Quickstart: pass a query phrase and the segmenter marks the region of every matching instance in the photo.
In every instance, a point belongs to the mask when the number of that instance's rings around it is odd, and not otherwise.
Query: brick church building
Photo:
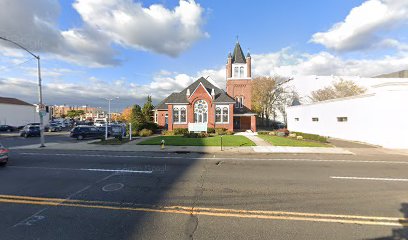
[[[212,81],[202,77],[180,92],[174,92],[158,104],[154,110],[154,117],[155,121],[158,125],[171,131],[176,128],[187,128],[191,131],[206,131],[207,128],[225,128],[231,131],[242,131],[249,130],[256,131],[256,114],[251,111],[252,78],[251,71],[251,57],[249,53],[245,56],[238,41],[234,49],[233,54],[229,53],[226,68],[226,91],[217,87]]]

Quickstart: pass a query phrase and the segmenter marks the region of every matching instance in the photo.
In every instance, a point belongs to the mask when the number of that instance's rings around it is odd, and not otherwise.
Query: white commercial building
[[[22,126],[31,123],[39,123],[39,114],[36,110],[36,106],[15,98],[10,98],[0,97],[0,125]],[[47,125],[49,117],[48,112],[44,118],[44,124]]]
[[[324,101],[310,104],[287,107],[288,130],[316,134],[330,137],[363,142],[390,148],[408,148],[408,81],[405,79],[394,79],[394,81],[387,82],[371,86],[369,93],[362,95],[338,99]]]

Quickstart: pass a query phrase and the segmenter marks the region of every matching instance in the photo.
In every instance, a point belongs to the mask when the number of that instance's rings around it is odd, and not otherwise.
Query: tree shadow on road
[[[401,228],[393,229],[392,231],[392,235],[390,236],[381,237],[372,239],[369,240],[407,240],[408,238],[408,222],[406,221],[400,221],[401,224],[405,224],[406,225]],[[407,219],[408,217],[408,203],[403,203],[402,202],[400,211],[403,213],[404,219]]]

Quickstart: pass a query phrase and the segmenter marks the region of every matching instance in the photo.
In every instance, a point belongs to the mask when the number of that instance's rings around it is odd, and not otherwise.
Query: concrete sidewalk
[[[210,147],[212,146],[167,146],[163,149],[161,149],[160,145],[137,145],[136,143],[143,139],[134,139],[136,140],[120,145],[108,145],[92,144],[90,143],[96,140],[71,143],[47,143],[45,148],[41,149],[58,150],[92,151],[107,151],[130,152],[187,152],[210,153],[223,153],[221,152],[230,153],[308,153],[321,154],[319,153],[328,154],[354,154],[351,152],[341,148],[329,148],[295,147],[258,146],[250,147],[223,147],[222,151],[220,146]],[[12,149],[39,149],[38,144],[33,145],[29,145],[9,148]]]
[[[268,142],[261,138],[256,135],[252,135],[246,134],[248,135],[243,135],[252,141],[258,146],[272,146],[272,144],[268,143]]]

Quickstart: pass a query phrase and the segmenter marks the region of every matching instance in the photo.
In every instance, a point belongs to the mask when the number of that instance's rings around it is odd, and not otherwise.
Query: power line
[[[0,71],[4,71],[12,69],[24,64],[34,59],[35,58],[28,58],[30,59],[26,59],[25,61],[12,65],[6,66],[2,66],[0,67]]]

